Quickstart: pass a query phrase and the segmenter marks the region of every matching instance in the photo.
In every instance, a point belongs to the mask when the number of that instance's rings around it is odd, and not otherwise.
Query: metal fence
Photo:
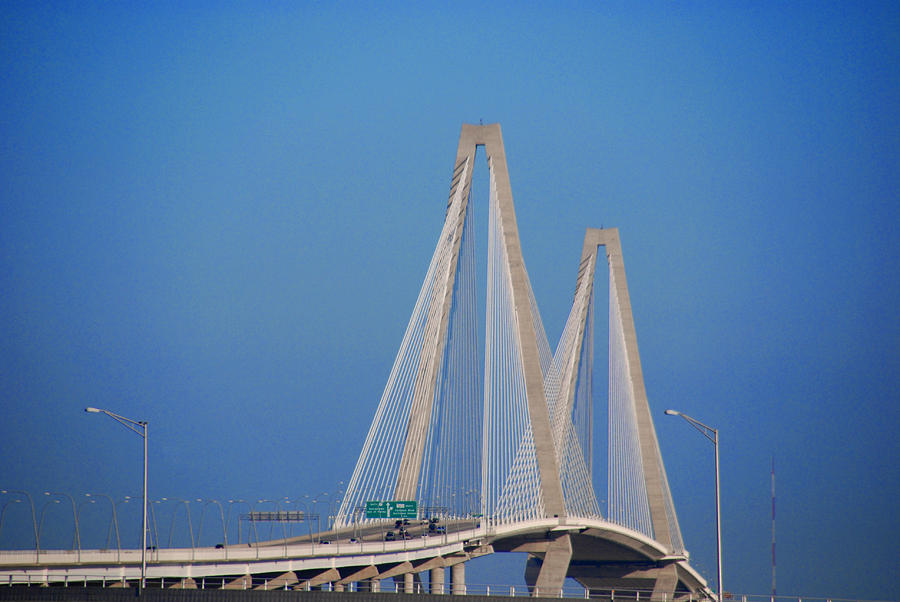
[[[301,596],[307,602],[335,602],[345,596],[352,596],[353,602],[368,602],[368,595],[377,595],[379,602],[389,602],[392,595],[405,596],[403,581],[389,580],[351,583],[342,591],[332,591],[327,587],[310,589],[301,583],[286,583],[283,577],[269,578],[249,576],[237,579],[220,577],[148,580],[143,595],[152,595],[155,601],[161,592],[167,592],[182,600],[175,592],[193,593],[192,601],[203,601],[211,595],[233,595],[244,591],[250,594],[288,592]],[[474,602],[496,598],[522,597],[552,599],[584,599],[605,602],[672,602],[671,600],[653,598],[651,590],[627,589],[587,589],[573,584],[552,592],[531,591],[526,586],[502,584],[469,584],[456,586],[440,583],[417,582],[413,584],[413,595],[429,597],[439,595],[465,595]],[[0,600],[11,600],[114,601],[125,595],[133,597],[138,594],[139,581],[122,579],[97,581],[95,577],[77,577],[70,573],[65,576],[48,574],[45,578],[25,583],[0,583]],[[725,593],[725,602],[892,602],[854,598],[760,595]],[[675,597],[678,602],[714,602],[685,594]]]

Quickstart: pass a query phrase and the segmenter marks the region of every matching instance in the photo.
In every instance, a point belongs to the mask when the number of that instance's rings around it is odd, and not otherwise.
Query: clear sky
[[[897,599],[900,481],[900,272],[897,258],[900,217],[900,6],[892,2],[604,3],[187,3],[3,2],[0,16],[0,488],[30,491],[45,514],[43,537],[62,546],[72,533],[63,504],[46,504],[45,490],[75,495],[86,523],[103,524],[109,509],[86,503],[83,494],[140,495],[141,440],[110,420],[81,412],[88,404],[150,421],[150,498],[246,500],[335,497],[352,471],[441,227],[460,124],[501,122],[525,259],[551,341],[558,337],[567,314],[585,227],[620,228],[647,389],[688,549],[695,567],[715,581],[712,445],[680,420],[662,415],[671,406],[720,429],[726,585],[733,592],[767,594],[771,587],[771,462],[777,469],[778,591],[790,595]],[[8,494],[0,547],[30,546],[28,513]],[[521,582],[520,564],[502,573],[470,572],[470,579]],[[101,545],[105,529],[84,527],[83,545]],[[119,506],[122,522],[135,518],[127,502]]]

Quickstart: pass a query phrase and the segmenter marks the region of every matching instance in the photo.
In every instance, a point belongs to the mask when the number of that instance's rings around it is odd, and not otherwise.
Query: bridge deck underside
[[[572,551],[565,576],[575,580],[585,588],[596,590],[614,589],[652,591],[665,574],[670,572],[671,590],[677,598],[686,597],[703,589],[705,585],[690,571],[678,569],[682,561],[662,556],[659,550],[624,536],[592,529],[586,529],[570,536]],[[526,579],[533,588],[544,561],[544,556],[555,537],[552,532],[524,534],[494,542],[493,546],[496,552],[529,552],[529,561],[526,567]]]

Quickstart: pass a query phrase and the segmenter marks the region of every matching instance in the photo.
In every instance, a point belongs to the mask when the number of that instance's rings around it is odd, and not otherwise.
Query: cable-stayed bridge
[[[523,260],[500,126],[496,125],[462,126],[443,227],[398,352],[358,460],[330,530],[312,537],[289,538],[252,545],[150,551],[145,578],[195,584],[198,578],[227,587],[247,587],[253,576],[268,575],[274,586],[341,589],[354,582],[372,589],[390,577],[412,592],[420,575],[427,571],[431,591],[444,591],[445,569],[450,568],[450,593],[465,592],[465,561],[494,552],[528,552],[525,578],[533,595],[559,595],[567,576],[589,589],[643,590],[662,600],[712,595],[703,578],[689,566],[654,429],[644,385],[618,230],[587,228],[570,315],[554,351],[545,332]],[[141,550],[0,552],[0,581],[133,580],[140,577]],[[602,513],[593,478],[593,381],[594,283],[602,247],[609,276],[609,360],[606,513]],[[486,281],[483,312],[479,303],[472,181],[477,147],[487,156],[489,185]],[[415,501],[416,518],[395,522],[366,512],[367,501]]]

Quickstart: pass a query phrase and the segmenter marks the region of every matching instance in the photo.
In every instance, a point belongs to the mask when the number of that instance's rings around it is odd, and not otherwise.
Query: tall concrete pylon
[[[530,302],[527,277],[522,253],[500,124],[478,125],[463,124],[461,131],[451,187],[449,209],[455,194],[463,194],[454,240],[454,253],[450,268],[445,273],[443,301],[429,312],[427,332],[445,332],[452,302],[453,281],[472,176],[472,169],[477,147],[482,146],[492,163],[505,248],[508,257],[514,307],[516,311],[529,417],[534,438],[535,452],[541,483],[541,492],[546,516],[565,517],[565,507],[546,402],[532,306]],[[395,499],[414,499],[424,452],[426,427],[429,422],[434,399],[435,377],[445,341],[436,335],[428,352],[422,353],[416,379],[416,392],[406,428],[407,435],[395,488]]]

